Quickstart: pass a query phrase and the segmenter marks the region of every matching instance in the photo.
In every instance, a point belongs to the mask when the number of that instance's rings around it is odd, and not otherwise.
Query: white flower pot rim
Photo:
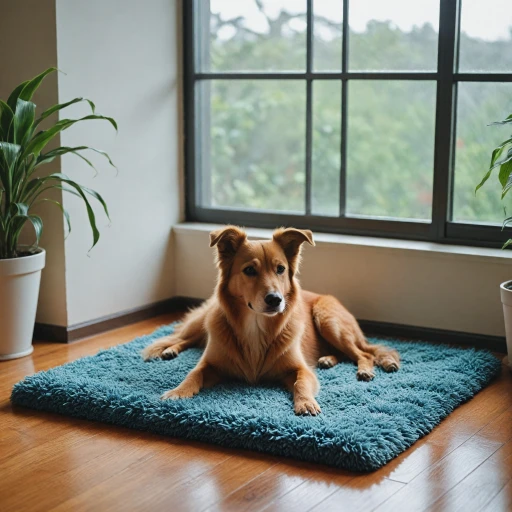
[[[0,276],[4,276],[26,274],[38,271],[45,267],[46,251],[42,248],[38,248],[34,254],[14,258],[0,259]]]
[[[33,253],[27,255],[19,256],[18,256],[14,258],[4,258],[0,259],[0,262],[7,261],[11,261],[23,259],[28,258],[34,258],[38,256],[43,252],[45,252],[45,250],[41,247],[37,247],[37,249],[35,249]],[[18,246],[18,249],[23,249],[26,247],[28,249],[32,246],[26,246],[20,245],[22,246]]]
[[[504,282],[500,284],[500,293],[502,304],[512,307],[512,289],[511,289],[506,286],[511,286],[512,284],[512,280],[509,280]]]

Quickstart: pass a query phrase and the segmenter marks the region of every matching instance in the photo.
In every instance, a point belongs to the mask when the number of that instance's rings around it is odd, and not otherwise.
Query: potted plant
[[[499,181],[501,185],[501,199],[503,200],[512,187],[512,136],[495,148],[492,153],[490,166],[479,185],[476,188],[475,193],[488,180],[494,169],[499,168]],[[503,360],[512,370],[512,280],[504,282],[500,286],[501,299],[503,306],[508,356]],[[492,123],[492,125],[503,125],[512,124],[512,113],[505,120]],[[512,215],[503,220],[502,229],[512,222]],[[508,239],[503,245],[503,249],[512,244],[512,239]]]
[[[42,218],[33,212],[33,207],[43,201],[52,203],[61,210],[66,220],[69,234],[70,228],[69,216],[61,203],[45,196],[53,188],[77,195],[85,204],[93,236],[93,246],[97,243],[99,236],[94,214],[88,196],[99,201],[108,217],[107,205],[98,193],[80,185],[62,173],[41,173],[41,166],[50,163],[63,154],[74,154],[94,168],[93,164],[80,152],[90,149],[105,156],[112,166],[110,158],[105,152],[84,146],[74,147],[63,147],[47,150],[47,146],[57,134],[79,122],[89,120],[106,120],[117,130],[116,122],[111,118],[95,114],[95,104],[85,98],[76,98],[65,103],[54,105],[36,116],[36,106],[31,100],[33,95],[47,75],[58,70],[49,68],[38,76],[21,84],[14,89],[6,101],[0,100],[0,361],[29,355],[33,351],[32,342],[41,273],[45,263],[45,251],[38,246],[43,228]],[[93,113],[78,119],[61,119],[45,130],[38,129],[39,125],[53,114],[71,105],[83,101],[87,102]],[[21,247],[19,240],[21,232],[25,225],[31,225],[35,234],[33,245]]]

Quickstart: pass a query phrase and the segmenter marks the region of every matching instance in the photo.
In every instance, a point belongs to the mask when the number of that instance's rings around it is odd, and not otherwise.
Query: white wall
[[[120,126],[118,134],[106,123],[91,120],[62,133],[62,145],[69,146],[85,144],[108,151],[119,169],[118,177],[101,157],[91,154],[92,159],[97,162],[100,175],[94,179],[89,168],[74,156],[62,158],[62,172],[83,184],[100,192],[108,203],[112,221],[110,227],[100,208],[96,208],[101,237],[97,246],[88,253],[92,239],[84,206],[76,197],[68,196],[63,199],[72,219],[72,232],[65,242],[67,305],[67,325],[72,325],[148,304],[173,296],[172,226],[180,219],[181,206],[180,179],[179,101],[178,50],[178,5],[172,0],[152,0],[148,3],[137,0],[56,0],[58,66],[67,74],[59,76],[58,93],[60,103],[81,95],[90,98],[96,103],[98,113],[114,117]],[[66,118],[88,113],[84,105],[65,110]]]
[[[55,0],[2,0],[0,11],[0,48],[1,46],[0,98],[6,100],[12,89],[20,83],[35,76],[48,68],[57,65],[55,18]],[[64,238],[62,213],[55,207],[46,203],[38,212],[44,218],[44,227],[41,245],[47,251],[45,268],[42,277],[37,315],[37,321],[58,325],[66,325],[67,319],[64,265]],[[47,77],[33,98],[39,112],[58,102],[57,75],[53,74]],[[33,231],[27,228],[22,235],[22,243],[33,243]],[[58,160],[50,165],[42,168],[43,172],[60,171]],[[60,199],[60,192],[54,190],[53,199]]]
[[[498,336],[505,336],[499,289],[499,283],[512,278],[512,258],[509,251],[440,245],[429,243],[322,234],[315,234],[317,246],[305,248],[300,278],[303,287],[315,292],[332,294],[339,298],[357,318],[361,319]],[[209,247],[208,232],[218,226],[199,224],[182,224],[175,227],[176,239],[176,294],[206,299],[212,292],[215,282],[216,272],[213,263],[213,251]],[[253,238],[271,238],[270,230],[248,229]]]

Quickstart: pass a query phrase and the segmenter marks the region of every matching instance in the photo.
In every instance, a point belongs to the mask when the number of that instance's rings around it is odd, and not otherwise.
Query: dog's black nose
[[[266,304],[272,307],[275,307],[279,306],[282,301],[283,300],[281,295],[277,293],[273,293],[271,292],[266,295],[264,300]]]

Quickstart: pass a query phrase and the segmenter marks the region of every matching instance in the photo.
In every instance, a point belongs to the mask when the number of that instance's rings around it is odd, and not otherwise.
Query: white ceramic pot
[[[504,361],[512,370],[512,288],[512,281],[506,281],[500,285],[501,300],[503,305],[504,318],[505,324],[506,335],[507,351],[507,356]]]
[[[45,252],[42,248],[39,252],[33,255],[10,259],[0,259],[0,360],[6,360],[18,358],[31,354],[33,350],[32,341],[40,284],[41,272],[45,264]]]

